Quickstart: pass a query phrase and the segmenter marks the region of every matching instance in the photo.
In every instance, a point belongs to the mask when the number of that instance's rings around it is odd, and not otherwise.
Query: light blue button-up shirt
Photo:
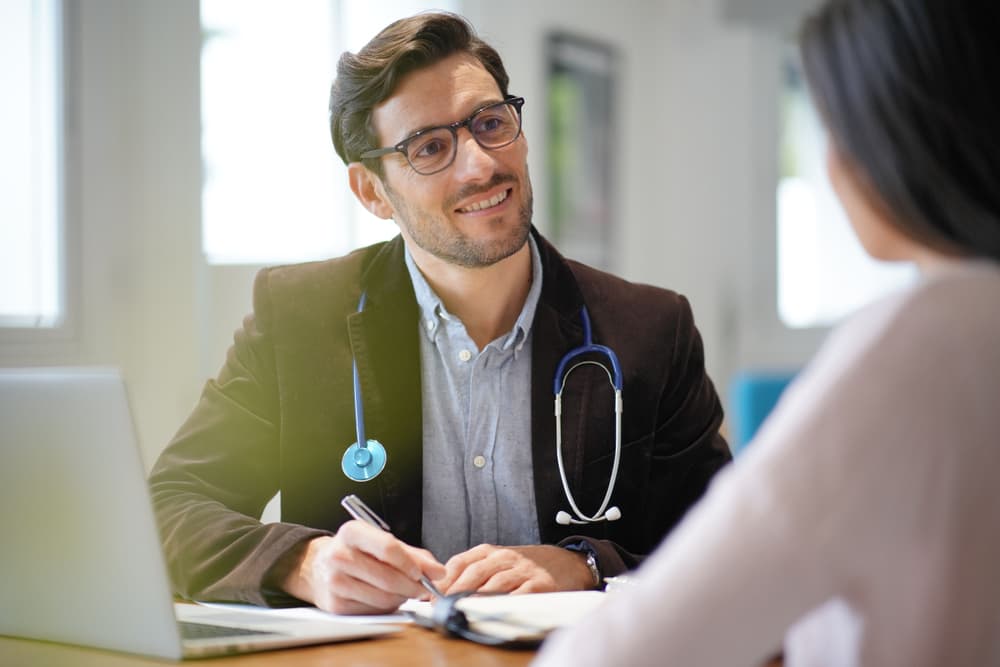
[[[532,281],[523,309],[511,330],[479,350],[456,315],[450,314],[418,269],[407,249],[405,261],[413,284],[421,316],[420,325],[423,437],[423,496],[422,537],[424,544],[442,563],[455,554],[481,543],[504,545],[538,544],[539,534],[533,483],[531,443],[531,328],[542,285],[541,258],[533,238],[529,237],[532,259]]]

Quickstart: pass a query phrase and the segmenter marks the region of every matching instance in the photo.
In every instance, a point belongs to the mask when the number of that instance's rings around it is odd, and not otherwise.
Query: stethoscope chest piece
[[[342,470],[349,479],[359,482],[370,481],[380,474],[386,466],[387,455],[384,446],[376,440],[368,439],[364,448],[356,442],[347,448],[342,459]]]

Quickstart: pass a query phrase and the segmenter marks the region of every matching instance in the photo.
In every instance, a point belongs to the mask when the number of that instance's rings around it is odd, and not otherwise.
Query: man
[[[532,227],[532,196],[521,124],[522,99],[509,96],[507,75],[497,52],[476,37],[463,19],[449,14],[423,14],[391,24],[358,53],[342,56],[331,96],[331,126],[335,147],[348,166],[351,190],[371,213],[398,223],[400,237],[335,260],[263,270],[254,284],[254,314],[245,320],[218,379],[207,386],[195,411],[162,455],[150,480],[174,584],[182,596],[275,604],[295,598],[341,614],[385,611],[421,593],[420,576],[435,580],[441,590],[528,591],[584,589],[640,563],[698,497],[730,454],[718,431],[722,416],[686,299],[664,289],[635,285],[562,258]],[[620,355],[625,409],[620,430],[621,456],[609,519],[573,526],[555,516],[575,504],[582,514],[603,507],[615,456],[615,399],[604,370],[588,363],[574,370],[562,396],[562,461],[557,460],[552,385],[560,359],[588,334]],[[351,471],[342,458],[362,430],[388,452],[384,471]],[[347,518],[338,501],[355,492],[387,520],[394,534]],[[254,518],[280,489],[283,522],[263,526]]]

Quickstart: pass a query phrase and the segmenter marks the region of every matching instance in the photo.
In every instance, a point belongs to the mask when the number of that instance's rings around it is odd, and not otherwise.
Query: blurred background
[[[192,408],[206,379],[215,375],[250,303],[251,280],[260,266],[334,256],[395,234],[394,224],[375,219],[354,204],[328,135],[327,100],[337,56],[357,49],[391,20],[433,7],[466,15],[504,58],[514,94],[525,96],[524,119],[535,198],[535,223],[564,253],[637,281],[668,287],[689,297],[704,340],[707,366],[727,406],[729,436],[741,440],[732,412],[747,380],[784,378],[805,364],[833,323],[914,276],[911,267],[875,265],[864,257],[831,194],[823,172],[824,135],[797,70],[794,28],[816,0],[535,0],[422,2],[415,0],[6,0],[0,4],[0,81],[6,94],[0,109],[0,366],[101,365],[121,367],[127,381],[140,440],[149,466]]]

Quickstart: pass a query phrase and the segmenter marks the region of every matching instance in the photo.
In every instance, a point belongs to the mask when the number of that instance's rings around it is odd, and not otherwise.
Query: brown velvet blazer
[[[274,604],[286,600],[264,586],[266,574],[283,554],[307,538],[335,531],[348,517],[338,502],[347,493],[356,493],[385,518],[399,538],[414,545],[421,544],[422,490],[422,423],[418,309],[404,259],[404,246],[400,238],[331,260],[261,270],[255,281],[253,314],[246,317],[217,379],[208,382],[194,411],[155,464],[149,482],[176,593],[186,597]],[[532,332],[532,448],[537,515],[542,543],[557,544],[582,535],[595,548],[605,577],[637,566],[700,496],[714,473],[731,458],[718,430],[723,416],[720,401],[704,367],[702,344],[686,299],[670,291],[629,282],[564,258],[533,229],[543,262],[543,285]],[[556,462],[552,383],[558,362],[565,353],[583,342],[580,308],[585,303],[591,317],[594,342],[611,347],[619,356],[624,377],[622,459],[612,502],[623,511],[620,521],[562,527],[554,522],[557,511],[567,509]],[[604,371],[587,365],[575,371],[563,397],[563,454],[569,483],[583,512],[597,510],[609,479],[614,443],[613,395]],[[383,442],[389,455],[385,471],[372,482],[356,483],[341,472],[341,456],[355,437],[351,358],[356,360],[362,388],[367,435]],[[256,517],[280,489],[283,522],[261,526]],[[356,312],[362,288],[368,293],[365,310]]]

